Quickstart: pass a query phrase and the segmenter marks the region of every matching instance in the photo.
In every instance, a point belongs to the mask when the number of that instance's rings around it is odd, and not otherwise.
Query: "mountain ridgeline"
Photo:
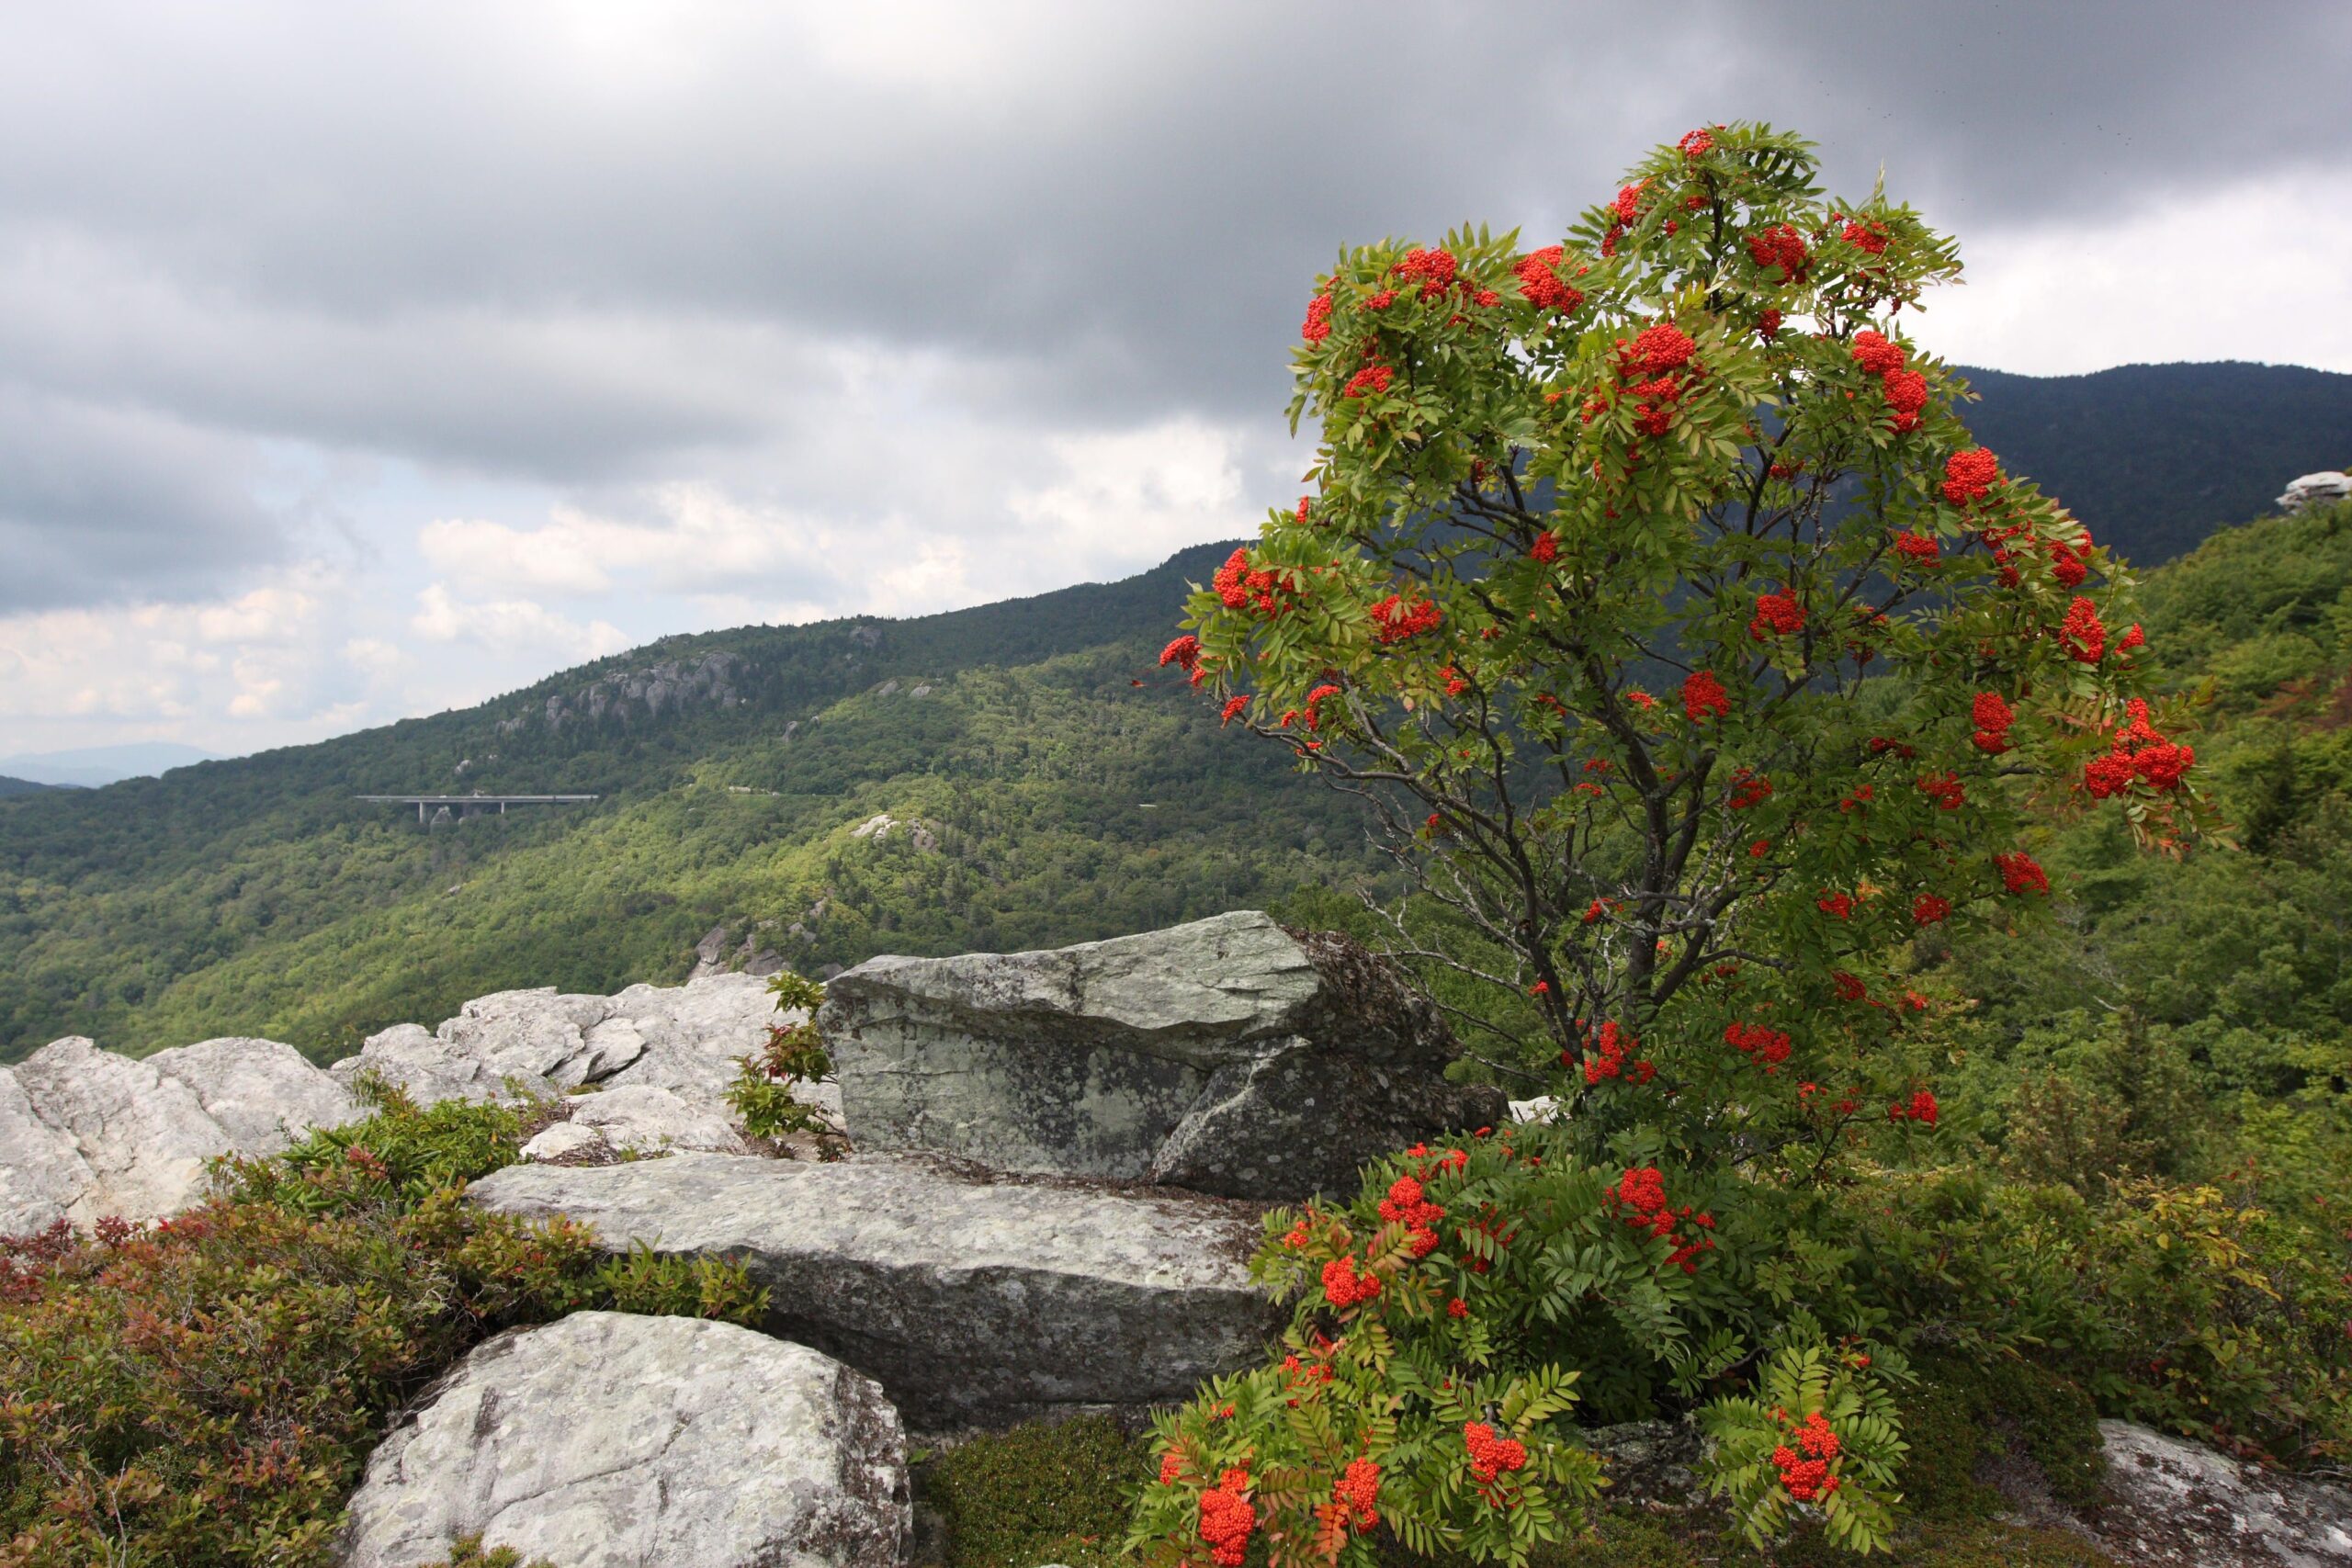
[[[770,949],[807,972],[889,951],[923,953],[1049,945],[1141,929],[1380,877],[1352,803],[1294,773],[1280,750],[1219,732],[1214,712],[1151,661],[1177,619],[1188,581],[1206,581],[1231,544],[1194,547],[1136,577],[912,620],[856,619],[672,637],[567,671],[477,707],[99,789],[0,791],[0,1061],[70,1032],[137,1052],[231,1032],[270,1035],[330,1059],[391,1021],[438,1020],[469,997],[524,985],[594,991],[682,976],[707,935],[727,953]],[[2044,481],[2115,549],[2144,565],[2263,511],[2287,478],[2352,459],[2352,376],[2234,365],[2138,367],[2047,381],[1971,371],[1984,393],[1973,423],[2010,468]],[[594,793],[593,806],[534,807],[420,831],[414,813],[352,797],[401,792]],[[2324,624],[2293,632],[2308,682],[2339,656]],[[2280,630],[2256,628],[2245,646],[2277,651]],[[2206,658],[2253,657],[2233,642]]]

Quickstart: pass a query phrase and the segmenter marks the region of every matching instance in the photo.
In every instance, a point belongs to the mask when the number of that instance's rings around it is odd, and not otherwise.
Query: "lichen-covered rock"
[[[874,1382],[820,1353],[726,1323],[592,1312],[500,1336],[474,1350],[401,1419],[373,1454],[351,1506],[340,1556],[345,1568],[409,1568],[444,1559],[461,1535],[574,1568],[898,1568],[910,1535],[910,1498],[899,1416]]]
[[[1434,1010],[1360,945],[1329,934],[1295,935],[1261,912],[1241,911],[1161,931],[1051,951],[934,959],[876,957],[832,979],[819,1023],[836,1065],[850,1135],[861,1150],[932,1150],[1008,1171],[1161,1182],[1223,1195],[1283,1200],[1351,1188],[1362,1163],[1428,1135],[1502,1121],[1507,1106],[1498,1091],[1448,1084],[1441,1075],[1455,1046]],[[1312,1113],[1315,1136],[1296,1136],[1298,1117]]]
[[[2107,1461],[2107,1501],[2092,1522],[2091,1533],[2121,1558],[2153,1568],[2336,1568],[2352,1563],[2352,1491],[2263,1469],[2196,1443],[2120,1420],[2099,1422]]]
[[[86,1225],[107,1215],[139,1221],[161,1218],[198,1201],[205,1192],[207,1161],[222,1155],[263,1156],[278,1153],[312,1129],[356,1119],[359,1108],[341,1087],[288,1045],[268,1040],[226,1037],[137,1059],[101,1050],[85,1037],[66,1037],[44,1047],[13,1069],[0,1072],[10,1083],[0,1098],[0,1228],[17,1232],[40,1228],[62,1217]]]
[[[1140,1404],[1187,1398],[1200,1380],[1256,1363],[1279,1315],[1248,1279],[1245,1261],[1260,1235],[1254,1207],[1161,1189],[1107,1189],[1076,1182],[994,1179],[918,1158],[865,1158],[830,1164],[689,1154],[594,1168],[518,1164],[471,1184],[468,1201],[489,1210],[536,1219],[562,1213],[593,1227],[601,1245],[618,1253],[640,1243],[662,1254],[736,1257],[772,1294],[772,1332],[825,1350],[878,1380],[911,1420],[933,1426],[1003,1423],[1074,1407]]]

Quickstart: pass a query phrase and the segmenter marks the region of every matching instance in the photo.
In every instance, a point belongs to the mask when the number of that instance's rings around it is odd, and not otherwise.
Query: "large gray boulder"
[[[849,1133],[859,1150],[931,1150],[1008,1171],[1161,1183],[1229,1196],[1281,1201],[1352,1190],[1363,1163],[1429,1136],[1505,1121],[1508,1105],[1498,1090],[1450,1084],[1441,1076],[1455,1047],[1435,1010],[1358,943],[1329,933],[1294,934],[1260,911],[1242,911],[1157,931],[1050,951],[933,959],[880,956],[832,978],[818,1023],[835,1062]]]
[[[995,1179],[918,1158],[864,1158],[831,1164],[690,1154],[598,1168],[514,1165],[471,1184],[468,1201],[489,1210],[535,1219],[562,1214],[594,1227],[600,1245],[618,1254],[640,1243],[662,1254],[735,1256],[772,1294],[771,1332],[825,1350],[879,1381],[911,1420],[929,1427],[999,1424],[1080,1406],[1140,1404],[1187,1398],[1200,1380],[1255,1364],[1280,1319],[1244,1267],[1261,1234],[1254,1207],[1174,1191]]]
[[[0,1072],[0,1231],[21,1234],[65,1218],[85,1225],[109,1215],[140,1222],[160,1218],[198,1202],[205,1193],[207,1162],[223,1154],[259,1157],[280,1152],[312,1130],[356,1119],[360,1109],[344,1089],[287,1044],[257,1038],[221,1038],[136,1059],[107,1052],[79,1036],[53,1042],[14,1068]]]
[[[904,1558],[912,1519],[899,1416],[872,1381],[820,1353],[726,1323],[592,1312],[499,1336],[475,1349],[404,1416],[371,1456],[350,1509],[340,1557],[345,1568],[407,1568],[444,1560],[461,1535],[573,1568],[895,1568]]]
[[[2122,1559],[2154,1568],[2340,1568],[2352,1562],[2352,1491],[2240,1461],[2208,1447],[2130,1423],[2108,1419],[2098,1423],[2107,1461],[2107,1496],[2086,1531]]]

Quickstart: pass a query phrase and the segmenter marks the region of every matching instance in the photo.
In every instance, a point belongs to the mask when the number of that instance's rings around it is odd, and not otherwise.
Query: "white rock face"
[[[731,1256],[773,1293],[769,1331],[834,1354],[879,1382],[910,1418],[928,1427],[1001,1423],[1079,1406],[1182,1400],[1203,1378],[1255,1364],[1282,1315],[1249,1280],[1245,1262],[1259,1238],[1258,1207],[1161,1190],[989,1179],[919,1159],[874,1157],[831,1164],[694,1153],[598,1168],[513,1165],[469,1186],[469,1203],[533,1220],[562,1213],[594,1227],[600,1246],[619,1254],[639,1241],[661,1254]]]
[[[548,1127],[522,1148],[524,1159],[548,1161],[582,1155],[596,1156],[695,1150],[736,1154],[751,1152],[724,1111],[665,1088],[631,1084],[574,1098],[570,1121]]]
[[[693,1319],[589,1312],[489,1340],[444,1378],[375,1450],[352,1505],[340,1558],[345,1568],[408,1568],[446,1558],[456,1539],[467,1534],[571,1568],[898,1568],[912,1528],[903,1434],[898,1414],[873,1382],[819,1352],[733,1325]]]
[[[434,1031],[405,1023],[369,1037],[359,1055],[334,1065],[333,1074],[346,1084],[370,1070],[427,1105],[449,1099],[492,1099],[557,1092],[590,1084],[666,1089],[700,1106],[723,1108],[723,1092],[737,1074],[737,1061],[763,1048],[770,1028],[803,1016],[777,1011],[764,978],[745,974],[715,974],[674,987],[637,985],[610,997],[559,993],[552,987],[498,993],[473,1000]]]
[[[2339,1568],[2352,1562],[2352,1491],[2245,1464],[2201,1445],[2132,1424],[2107,1419],[2099,1423],[2108,1465],[2109,1501],[2097,1517],[2094,1534],[2125,1560],[2156,1568],[2233,1568],[2239,1564],[2279,1564],[2286,1568]]]
[[[21,1235],[43,1230],[62,1217],[81,1193],[95,1185],[96,1179],[71,1135],[41,1121],[12,1070],[0,1069],[0,1235]]]
[[[2343,472],[2329,470],[2301,476],[2291,482],[2275,502],[2282,513],[2296,513],[2314,505],[2324,504],[2352,497],[2352,477]]]
[[[207,1160],[224,1154],[265,1156],[279,1152],[313,1129],[355,1120],[360,1109],[342,1087],[283,1043],[248,1038],[221,1038],[136,1059],[100,1050],[85,1037],[66,1037],[45,1047],[12,1070],[0,1070],[0,1127],[10,1134],[0,1140],[0,1228],[17,1233],[40,1228],[62,1216],[85,1226],[110,1214],[137,1222],[163,1217],[201,1200]]]

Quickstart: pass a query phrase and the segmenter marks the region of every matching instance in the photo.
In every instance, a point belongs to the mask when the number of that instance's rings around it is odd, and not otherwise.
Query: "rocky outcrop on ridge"
[[[877,1380],[912,1420],[927,1427],[1001,1423],[1075,1408],[1182,1400],[1204,1378],[1254,1364],[1281,1316],[1247,1276],[1246,1260],[1260,1237],[1254,1207],[1165,1190],[999,1179],[921,1159],[865,1157],[830,1164],[689,1154],[595,1168],[514,1165],[472,1184],[468,1201],[492,1211],[534,1219],[563,1214],[592,1226],[605,1248],[734,1257],[772,1293],[770,1332],[824,1350]]]
[[[1049,951],[935,959],[876,957],[831,979],[818,1023],[835,1061],[845,1116],[861,1150],[930,1150],[1002,1170],[1167,1184],[1215,1194],[1279,1201],[1352,1189],[1363,1162],[1427,1137],[1504,1121],[1508,1103],[1494,1089],[1450,1084],[1441,1076],[1456,1047],[1435,1010],[1383,962],[1343,936],[1292,933],[1261,912],[1241,911],[1161,931]],[[1316,1136],[1296,1136],[1307,1118]]]
[[[345,1089],[288,1045],[261,1038],[220,1038],[135,1059],[100,1050],[85,1037],[54,1041],[12,1069],[0,1068],[0,1234],[18,1235],[44,1228],[62,1218],[85,1226],[109,1215],[137,1221],[161,1218],[199,1201],[205,1191],[207,1161],[222,1155],[264,1156],[279,1152],[313,1129],[352,1121],[360,1110]]]
[[[52,1043],[14,1068],[0,1068],[0,1235],[25,1235],[65,1219],[85,1226],[105,1216],[153,1221],[194,1204],[204,1197],[207,1163],[216,1156],[275,1155],[316,1128],[341,1125],[364,1114],[355,1086],[368,1072],[429,1105],[448,1099],[493,1100],[598,1089],[562,1100],[563,1117],[534,1139],[526,1157],[582,1164],[686,1148],[741,1154],[748,1147],[724,1096],[742,1056],[760,1051],[773,1024],[786,1021],[760,977],[733,973],[669,988],[638,985],[611,997],[559,994],[554,988],[499,993],[471,1001],[435,1031],[402,1023],[369,1038],[361,1053],[322,1071],[287,1043],[227,1037],[132,1059],[74,1036]],[[795,1089],[837,1124],[838,1091],[822,1084]]]
[[[815,1351],[727,1324],[588,1311],[543,1326],[510,1331],[476,1348],[404,1416],[373,1454],[351,1506],[340,1556],[345,1568],[408,1568],[446,1558],[462,1535],[574,1568],[895,1568],[904,1558],[912,1520],[904,1438],[898,1415],[871,1380]]]
[[[771,1027],[804,1016],[778,1011],[763,977],[722,972],[671,987],[638,985],[611,996],[559,993],[553,987],[498,993],[472,1000],[432,1032],[415,1023],[397,1025],[367,1039],[360,1053],[330,1070],[345,1084],[371,1072],[426,1105],[450,1099],[497,1099],[557,1094],[589,1086],[667,1089],[684,1103],[689,1116],[734,1123],[723,1096],[742,1058],[763,1049]],[[839,1103],[830,1088],[811,1087],[806,1097],[837,1120]],[[733,1141],[723,1144],[675,1143],[671,1146],[740,1148]]]
[[[2291,481],[2275,503],[2282,513],[2294,513],[2314,506],[2327,504],[2352,497],[2352,477],[2341,471],[2326,470],[2302,476]]]
[[[514,734],[537,725],[558,734],[568,725],[596,724],[610,716],[624,723],[653,718],[664,710],[695,706],[735,707],[745,700],[738,685],[749,669],[745,660],[736,654],[719,649],[695,658],[664,660],[606,674],[571,691],[548,694],[537,710],[527,709],[498,721],[499,734]]]

